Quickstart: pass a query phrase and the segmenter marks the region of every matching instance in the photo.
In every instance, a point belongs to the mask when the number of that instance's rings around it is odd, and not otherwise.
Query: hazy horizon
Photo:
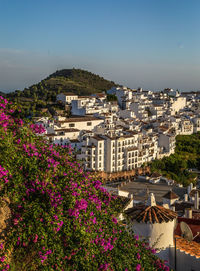
[[[115,0],[96,2],[91,0],[70,2],[62,0],[55,1],[51,0],[21,1],[10,0],[1,3],[0,18],[1,39],[0,52],[0,91],[7,92],[25,88],[37,83],[57,70],[65,68],[77,68],[84,69],[120,84],[133,88],[140,87],[151,90],[161,90],[168,87],[185,91],[200,90],[200,38],[199,34],[200,22],[199,14],[200,8],[200,2],[196,0],[192,1],[184,0],[180,1],[138,0]]]

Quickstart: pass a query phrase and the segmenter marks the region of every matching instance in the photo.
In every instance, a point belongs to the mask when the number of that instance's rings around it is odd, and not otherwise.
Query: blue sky
[[[141,86],[146,89],[158,90],[167,87],[177,88],[183,90],[196,90],[200,88],[200,1],[196,0],[109,0],[105,1],[77,0],[72,1],[64,0],[0,0],[0,90],[7,91],[18,89],[23,89],[37,82],[58,69],[75,67],[86,69],[119,83],[134,88]]]

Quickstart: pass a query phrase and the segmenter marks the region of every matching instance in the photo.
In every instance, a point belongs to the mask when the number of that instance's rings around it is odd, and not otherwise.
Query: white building
[[[171,210],[163,207],[156,204],[155,198],[153,193],[151,193],[146,204],[147,205],[139,205],[129,209],[125,212],[129,222],[128,222],[134,233],[142,238],[147,239],[149,243],[149,246],[157,250],[157,255],[164,260],[170,261],[170,248],[174,246],[174,232],[177,214]]]
[[[56,96],[56,100],[62,102],[64,104],[71,104],[72,101],[78,99],[78,95],[71,93],[61,93]]]
[[[168,153],[169,155],[174,153],[175,151],[175,136],[172,134],[168,133],[164,134],[166,133],[159,133],[158,143],[159,147],[162,147],[165,153]]]
[[[57,121],[56,124],[61,128],[73,128],[81,130],[88,130],[92,131],[94,128],[95,127],[101,123],[105,122],[101,119],[91,116],[86,116],[84,117],[76,117],[66,118],[66,119],[61,121]]]
[[[95,97],[89,96],[85,97],[79,97],[79,99],[75,100],[72,101],[72,106],[71,111],[72,115],[79,115],[81,116],[90,115],[108,113],[109,111],[109,105],[100,99]]]
[[[196,116],[198,117],[193,118],[193,120],[192,120],[194,125],[193,126],[193,133],[196,133],[200,131],[200,117]]]
[[[186,106],[186,98],[184,97],[178,97],[176,98],[171,98],[170,103],[171,115],[175,115],[177,113]]]

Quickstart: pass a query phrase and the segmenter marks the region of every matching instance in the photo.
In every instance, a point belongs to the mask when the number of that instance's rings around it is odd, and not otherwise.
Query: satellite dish
[[[193,234],[190,228],[186,223],[182,221],[180,224],[181,231],[182,233],[182,237],[189,241],[192,241],[194,239]]]

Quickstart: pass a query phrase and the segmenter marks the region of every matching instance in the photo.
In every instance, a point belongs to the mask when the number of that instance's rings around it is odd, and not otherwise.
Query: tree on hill
[[[12,101],[16,100],[19,105],[24,109],[25,105],[23,99],[26,98],[32,98],[36,101],[42,100],[42,101],[46,102],[45,107],[46,107],[51,103],[56,101],[56,95],[60,93],[71,92],[78,95],[89,95],[100,92],[105,91],[116,85],[113,81],[109,81],[104,79],[104,78],[90,72],[79,69],[65,69],[56,72],[52,74],[45,79],[38,83],[33,85],[28,88],[26,88],[22,91],[16,91],[12,93],[7,94],[7,97]],[[33,111],[30,104],[29,111]],[[21,99],[15,99],[20,98]]]
[[[52,145],[45,141],[42,136],[36,135],[44,132],[43,127],[28,123],[16,118],[18,108],[13,108],[0,96],[0,171],[1,187],[0,191],[1,209],[9,205],[11,212],[8,228],[4,229],[5,237],[0,245],[0,270],[13,270],[17,271],[36,270],[121,270],[169,270],[156,256],[152,254],[152,250],[136,237],[129,235],[123,226],[118,223],[115,217],[117,213],[118,199],[105,191],[102,187],[100,181],[87,174],[72,156],[70,147],[64,148]]]

